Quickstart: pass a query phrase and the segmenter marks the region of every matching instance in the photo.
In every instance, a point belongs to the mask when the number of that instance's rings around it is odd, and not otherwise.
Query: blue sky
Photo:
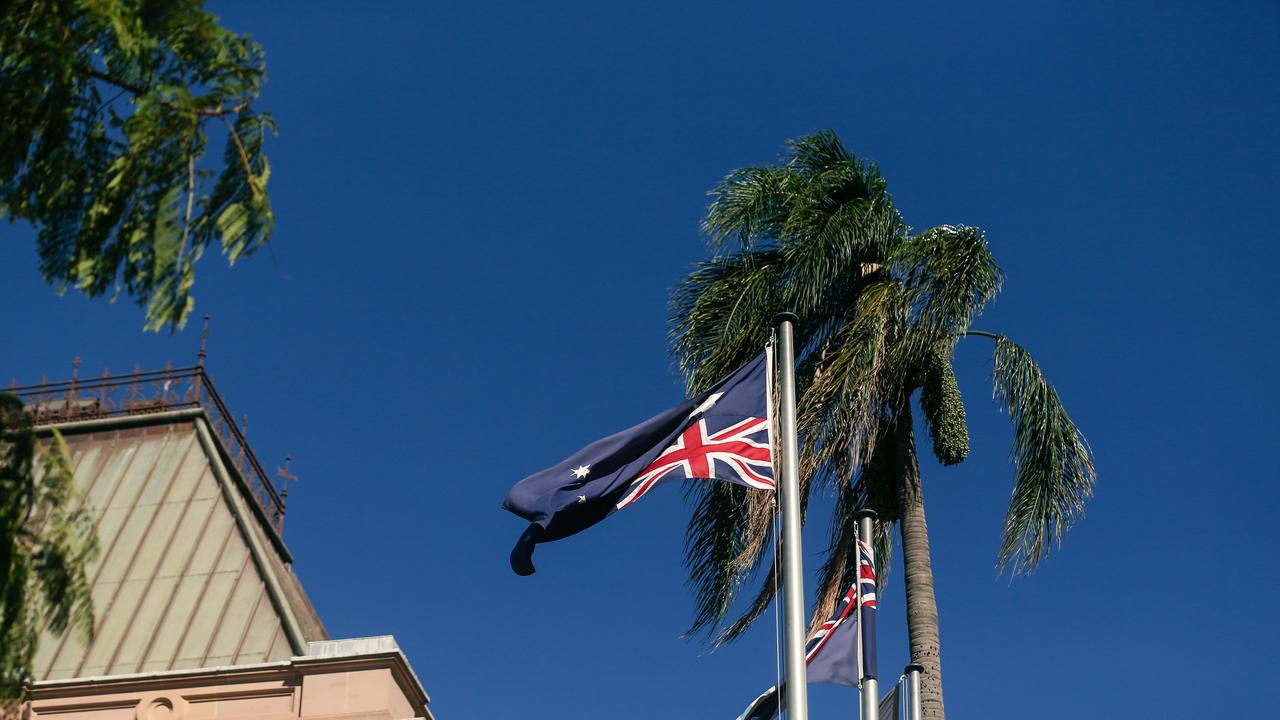
[[[686,505],[672,486],[581,536],[540,549],[537,576],[514,577],[505,557],[524,524],[497,507],[509,485],[598,437],[652,415],[682,397],[665,345],[665,299],[688,265],[707,253],[696,227],[710,187],[731,168],[773,160],[788,137],[832,127],[855,152],[878,162],[912,226],[960,223],[982,226],[1009,279],[978,327],[1007,333],[1036,355],[1095,448],[1100,481],[1086,518],[1034,576],[1008,581],[993,567],[1011,479],[1008,423],[990,400],[990,346],[966,339],[958,368],[971,419],[973,456],[959,468],[924,467],[941,623],[945,698],[952,718],[1076,718],[1081,711],[1176,719],[1200,714],[1204,688],[1221,714],[1248,716],[1272,707],[1248,679],[1277,673],[1275,600],[1280,580],[1268,536],[1278,503],[1275,286],[1280,189],[1280,9],[1267,2],[879,3],[479,3],[217,3],[211,5],[231,28],[250,32],[266,47],[270,78],[260,104],[280,121],[269,150],[278,223],[273,247],[230,271],[213,255],[200,265],[197,312],[213,314],[209,370],[269,468],[291,453],[301,482],[293,488],[286,536],[307,589],[334,637],[395,633],[425,683],[438,718],[732,718],[773,679],[772,623],[716,654],[680,637],[692,613],[681,565]],[[77,354],[91,373],[193,361],[200,329],[145,335],[137,307],[57,295],[39,281],[30,232],[5,225],[0,250],[5,328],[0,375],[23,382],[67,375]],[[883,674],[907,663],[901,576],[895,569],[880,607]],[[814,686],[813,718],[853,717],[854,691]],[[810,527],[809,569],[817,568],[823,525]]]

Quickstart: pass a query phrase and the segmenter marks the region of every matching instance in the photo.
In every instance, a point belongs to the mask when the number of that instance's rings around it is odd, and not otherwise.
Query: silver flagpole
[[[782,533],[782,556],[784,591],[784,612],[786,671],[786,720],[808,720],[805,655],[805,633],[800,500],[799,491],[795,385],[794,380],[794,329],[798,319],[793,313],[781,313],[775,319],[778,343],[777,366],[779,373],[779,421],[781,482],[779,488],[783,518]]]
[[[907,680],[906,684],[909,690],[907,705],[907,720],[921,720],[920,684],[921,674],[924,670],[924,666],[917,664],[907,665],[904,670]]]
[[[861,708],[861,720],[878,720],[879,714],[879,706],[878,679],[864,673],[861,682],[860,690]],[[861,542],[865,542],[870,549],[873,541],[872,529],[876,515],[874,511],[863,509],[857,513],[858,537]],[[857,579],[857,595],[860,607],[862,594],[861,585],[861,548],[857,547],[855,557],[858,564]],[[859,606],[859,621],[858,630],[860,639],[862,632],[861,622],[863,615]]]

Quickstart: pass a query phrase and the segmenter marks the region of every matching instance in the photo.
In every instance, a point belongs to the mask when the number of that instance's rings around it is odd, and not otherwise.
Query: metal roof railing
[[[201,364],[196,366],[144,372],[137,369],[131,374],[113,376],[106,372],[99,378],[49,382],[25,386],[12,385],[5,391],[21,398],[35,425],[47,425],[107,418],[146,415],[175,410],[201,408],[207,414],[212,430],[221,441],[224,450],[243,478],[250,493],[277,534],[282,533],[285,508],[284,498],[262,467],[246,440],[244,426],[238,426]]]

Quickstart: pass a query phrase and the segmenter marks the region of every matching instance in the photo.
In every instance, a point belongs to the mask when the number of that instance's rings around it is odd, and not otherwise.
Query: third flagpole
[[[807,687],[805,657],[806,636],[801,537],[801,503],[798,472],[798,452],[794,371],[794,331],[798,319],[793,313],[781,313],[775,319],[778,344],[777,362],[779,389],[779,441],[781,480],[779,487],[783,519],[782,528],[782,564],[783,568],[786,675],[786,720],[807,720]]]
[[[860,696],[861,703],[860,714],[861,720],[878,720],[879,702],[878,679],[872,674],[867,672],[865,659],[860,670],[861,677]],[[877,516],[873,511],[864,509],[857,513],[858,539],[869,548],[873,548],[873,524]],[[859,565],[857,586],[858,590],[859,605],[861,606],[863,594],[862,589],[861,562],[862,552],[860,547],[855,549]],[[863,624],[867,618],[859,606],[859,624],[858,629],[860,638],[864,636]],[[875,652],[874,648],[864,648],[863,652]],[[864,659],[866,654],[859,654]]]

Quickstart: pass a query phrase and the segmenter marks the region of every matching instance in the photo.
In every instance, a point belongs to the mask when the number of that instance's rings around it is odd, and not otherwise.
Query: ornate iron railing
[[[278,533],[282,532],[285,507],[283,495],[269,479],[245,438],[245,427],[238,426],[202,366],[143,372],[136,369],[132,374],[113,376],[105,372],[101,378],[78,379],[25,386],[10,386],[6,391],[21,398],[36,426],[115,417],[144,415],[189,408],[201,408],[206,412],[211,427],[266,518]]]

